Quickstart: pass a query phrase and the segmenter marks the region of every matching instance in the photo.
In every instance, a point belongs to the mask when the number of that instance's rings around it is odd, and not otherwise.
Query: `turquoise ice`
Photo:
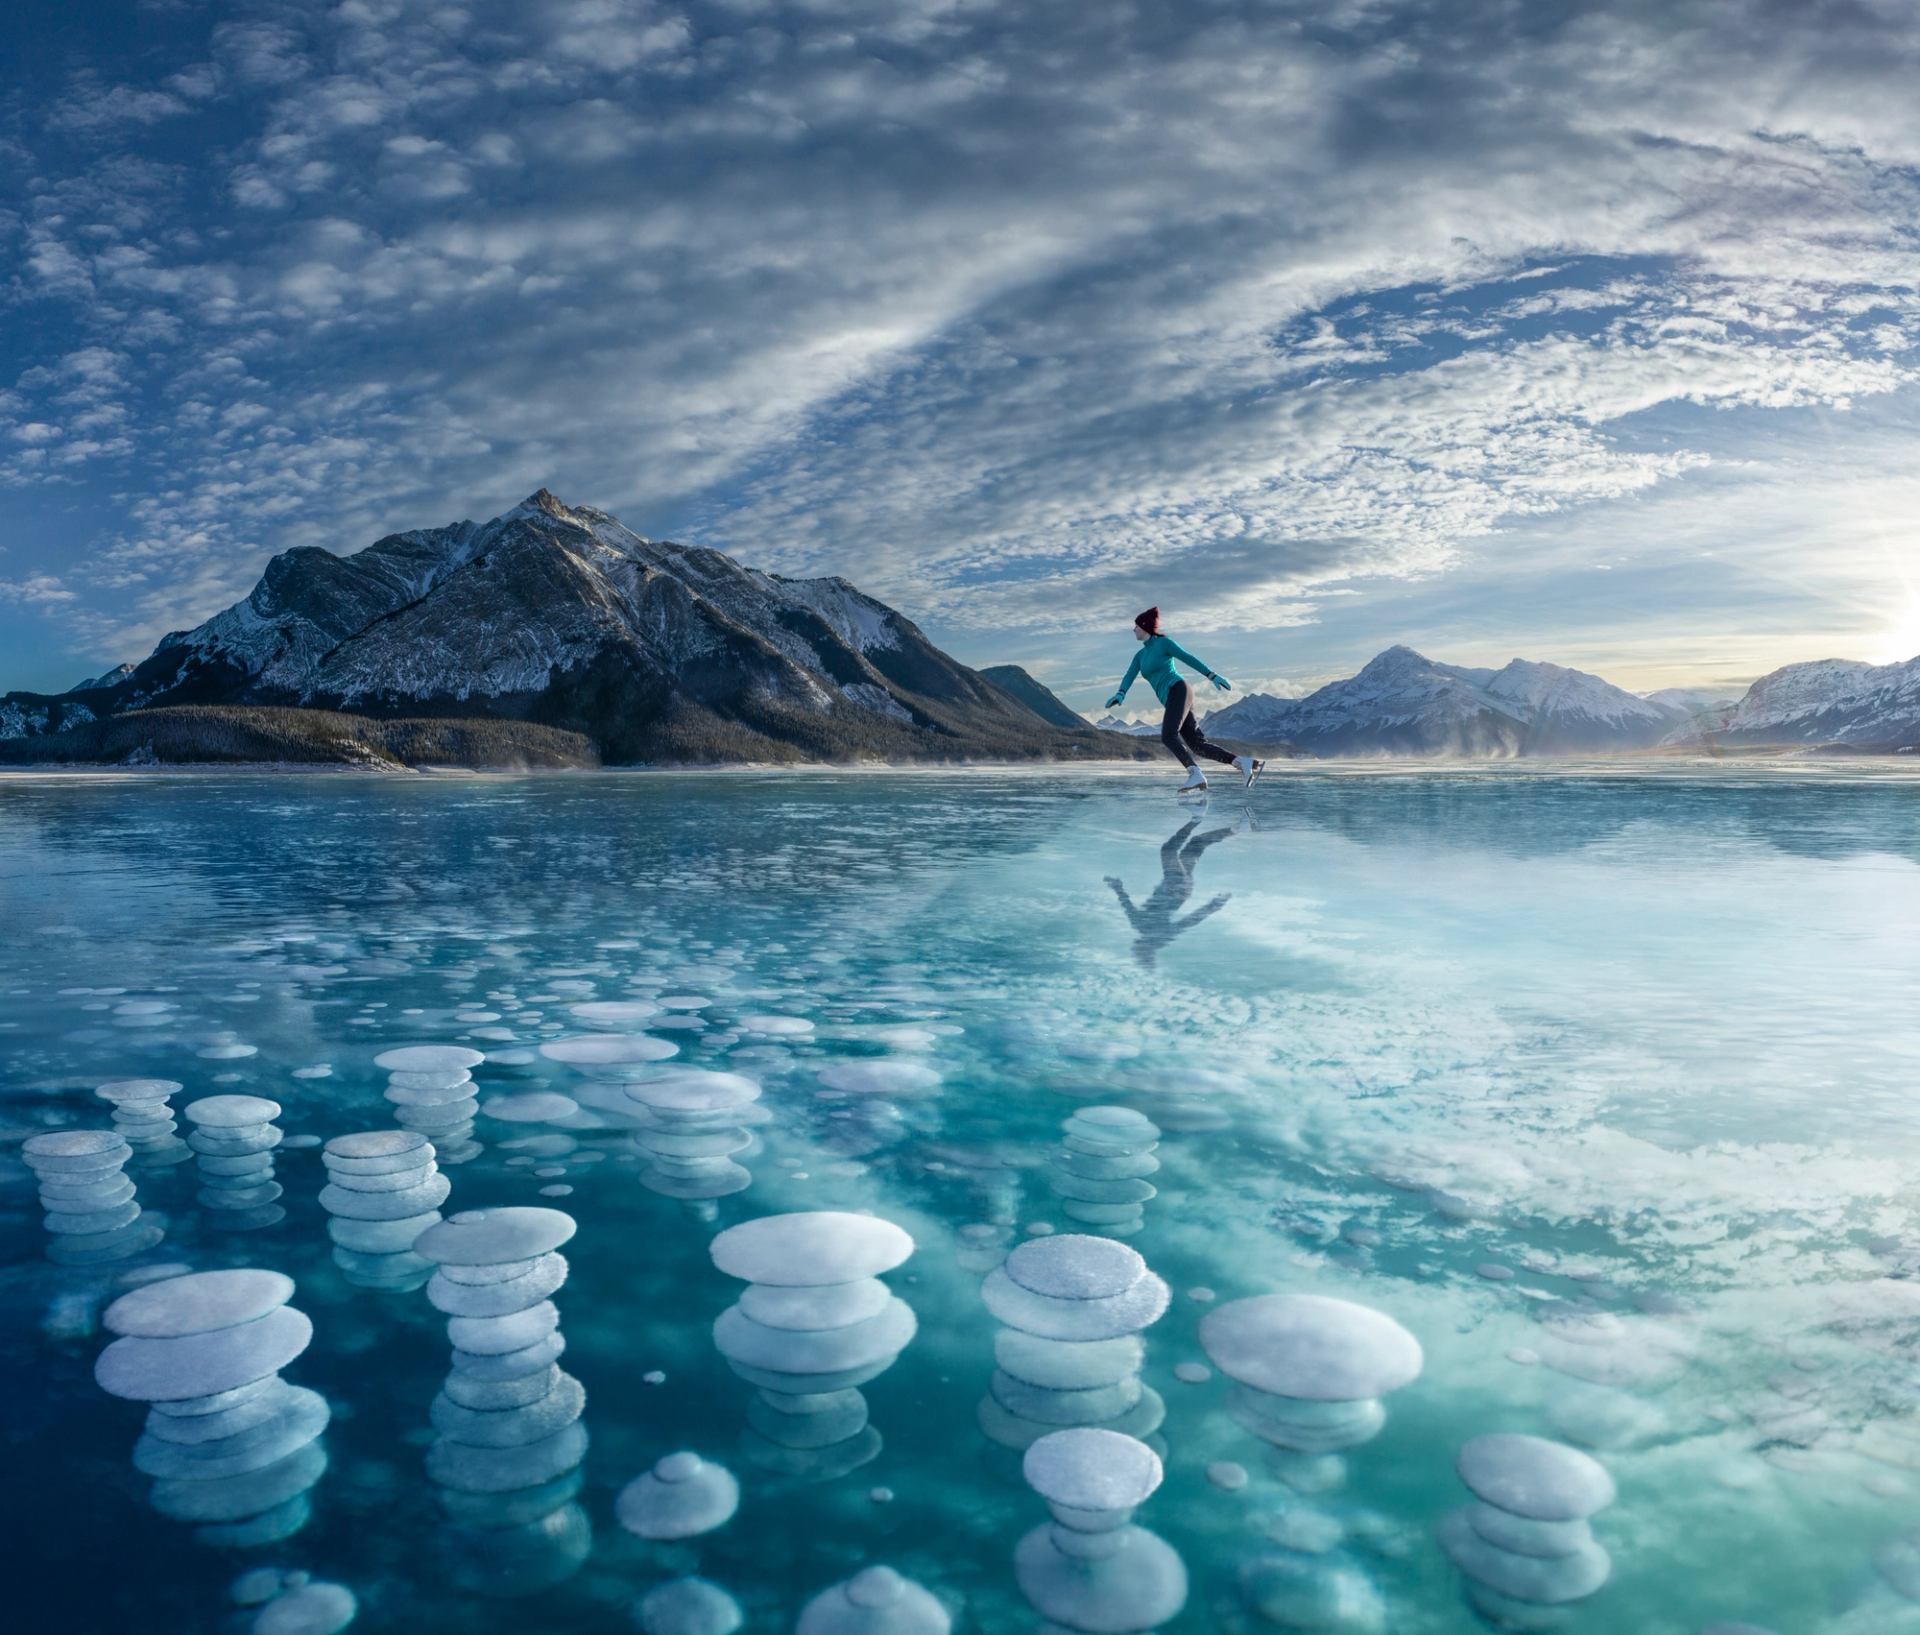
[[[874,1564],[934,1596],[962,1630],[1030,1629],[1014,1551],[1048,1514],[982,1416],[997,1387],[1040,1425],[1146,1425],[1165,1477],[1134,1519],[1180,1557],[1190,1589],[1171,1631],[1263,1630],[1335,1605],[1356,1629],[1459,1635],[1479,1629],[1456,1558],[1509,1589],[1578,1589],[1565,1629],[1689,1634],[1720,1621],[1826,1635],[1920,1631],[1915,1174],[1920,1174],[1920,778],[1870,762],[1682,767],[1285,768],[1196,812],[1174,802],[1164,770],[378,778],[254,774],[0,779],[1,1386],[16,1407],[0,1501],[27,1627],[201,1630],[227,1615],[235,1575],[263,1564],[350,1588],[363,1626],[509,1632],[629,1627],[633,1604],[694,1576],[770,1631]],[[157,1267],[284,1272],[315,1332],[295,1372],[333,1411],[308,1521],[266,1556],[212,1546],[152,1507],[133,1459],[141,1412],[92,1383],[106,1303]],[[219,1095],[276,1102],[278,1222],[222,1231],[196,1169],[134,1146],[124,1170],[162,1241],[110,1264],[58,1263],[20,1142],[37,1131],[113,1128],[116,1080],[175,1084],[173,1110]],[[369,1279],[334,1253],[340,1222],[412,1208],[409,1129],[426,1116],[450,1193],[437,1212],[558,1205],[575,1224],[559,1288],[544,1239],[498,1268],[439,1267],[440,1310],[410,1275]],[[1492,1504],[1455,1471],[1463,1447],[1508,1434],[1582,1449],[1618,1495],[1589,1519]],[[1172,1298],[1112,1324],[1106,1254],[1026,1257],[1066,1283],[993,1296],[1034,1323],[1077,1299],[1057,1345],[988,1309],[981,1286],[1022,1241],[1101,1231],[1062,1206],[1099,1209]],[[779,1282],[715,1265],[713,1239],[746,1221],[823,1211],[874,1214],[912,1241],[877,1271],[835,1234]],[[1283,1366],[1200,1340],[1208,1312],[1265,1295],[1317,1295],[1381,1314],[1396,1330],[1339,1309],[1340,1358]],[[739,1512],[696,1538],[660,1543],[620,1525],[620,1490],[681,1452],[737,1477]],[[463,1480],[513,1479],[451,1519],[426,1463],[438,1417],[532,1450],[466,1459]],[[561,1378],[579,1382],[579,1431],[518,1410]],[[906,1347],[872,1375],[867,1332],[898,1303]],[[439,1406],[451,1337],[471,1365],[465,1400]],[[516,1553],[472,1552],[474,1525],[500,1513]]]

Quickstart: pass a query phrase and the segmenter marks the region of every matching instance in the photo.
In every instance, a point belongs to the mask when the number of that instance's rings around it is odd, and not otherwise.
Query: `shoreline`
[[[326,776],[345,779],[502,780],[692,776],[707,777],[835,777],[1012,775],[1149,778],[1157,782],[1175,770],[1174,765],[1130,759],[1023,761],[808,763],[743,762],[654,764],[592,767],[478,768],[458,766],[383,767],[321,762],[192,762],[131,766],[102,763],[43,763],[0,767],[0,785],[61,780],[253,778]],[[1756,750],[1749,752],[1677,756],[1672,754],[1492,759],[1397,758],[1275,758],[1262,775],[1260,788],[1275,779],[1294,777],[1525,776],[1660,777],[1709,771],[1894,777],[1895,781],[1920,781],[1920,756]],[[1212,786],[1212,794],[1241,793],[1237,779],[1220,779]]]

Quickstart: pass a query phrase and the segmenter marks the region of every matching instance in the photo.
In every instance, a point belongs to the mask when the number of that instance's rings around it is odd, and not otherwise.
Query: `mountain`
[[[78,693],[112,687],[130,675],[135,667],[129,663],[122,663],[99,676],[82,681],[69,690],[74,693]]]
[[[1380,653],[1355,676],[1328,684],[1304,698],[1289,700],[1258,693],[1206,716],[1208,734],[1259,743],[1290,741],[1309,754],[1503,757],[1600,752],[1651,746],[1685,718],[1680,710],[1641,699],[1594,676],[1562,666],[1516,659],[1499,670],[1454,666],[1429,659],[1403,645]]]
[[[1153,721],[1130,722],[1109,712],[1094,725],[1100,730],[1129,736],[1158,738],[1161,730],[1160,723]]]
[[[980,674],[1041,718],[1056,726],[1075,731],[1083,730],[1090,724],[1017,664],[982,667]]]
[[[130,672],[111,672],[78,695],[0,697],[0,738],[57,733],[132,711],[191,705],[300,707],[369,718],[519,720],[583,735],[606,763],[742,760],[1027,758],[1141,753],[1082,723],[1070,731],[933,646],[911,621],[839,578],[790,579],[749,569],[717,551],[645,539],[595,508],[567,505],[543,488],[499,518],[391,535],[348,557],[307,546],[276,555],[249,596],[190,631],[171,633]]]
[[[1668,739],[1675,743],[1711,742],[1723,745],[1825,744],[1902,749],[1920,748],[1920,655],[1905,662],[1879,666],[1835,659],[1789,665],[1758,679],[1738,702],[1693,719]]]
[[[1732,695],[1721,689],[1699,689],[1672,687],[1641,694],[1649,702],[1680,710],[1689,716],[1708,710],[1728,707],[1738,701],[1737,695]]]

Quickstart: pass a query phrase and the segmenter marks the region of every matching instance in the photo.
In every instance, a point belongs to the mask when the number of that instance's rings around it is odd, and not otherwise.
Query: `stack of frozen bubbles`
[[[1476,1611],[1502,1627],[1530,1630],[1558,1627],[1567,1604],[1592,1596],[1610,1576],[1611,1560],[1593,1534],[1587,1518],[1613,1502],[1616,1488],[1606,1469],[1588,1455],[1563,1444],[1525,1434],[1499,1433],[1477,1437],[1462,1446],[1455,1468],[1477,1500],[1444,1517],[1438,1533],[1442,1547],[1467,1578],[1467,1599]]]
[[[583,1388],[557,1365],[564,1346],[557,1309],[548,1297],[565,1282],[569,1266],[557,1250],[575,1234],[571,1216],[545,1207],[504,1207],[459,1212],[423,1231],[414,1248],[437,1268],[426,1289],[430,1302],[447,1316],[454,1365],[430,1411],[437,1437],[427,1456],[427,1470],[455,1527],[449,1539],[457,1576],[481,1593],[522,1594],[562,1581],[584,1561],[591,1545],[590,1524],[575,1499],[587,1443]]]
[[[274,1151],[282,1140],[282,1131],[271,1121],[282,1112],[278,1102],[250,1095],[228,1094],[199,1099],[187,1105],[183,1113],[193,1128],[186,1140],[197,1156],[200,1204],[216,1213],[221,1225],[244,1228],[269,1227],[285,1217],[278,1203],[283,1190],[274,1177]]]
[[[309,1491],[327,1466],[320,1438],[329,1420],[328,1404],[317,1393],[283,1382],[278,1371],[304,1352],[313,1331],[308,1317],[287,1305],[295,1285],[283,1274],[261,1268],[192,1273],[147,1284],[117,1299],[103,1314],[104,1325],[119,1337],[104,1349],[95,1366],[96,1381],[110,1394],[150,1404],[144,1432],[134,1450],[134,1465],[155,1480],[150,1502],[165,1517],[194,1524],[207,1542],[238,1546],[264,1544],[289,1537],[308,1520]]]
[[[764,1117],[756,1105],[762,1093],[758,1082],[737,1073],[691,1068],[668,1069],[625,1085],[625,1095],[646,1118],[634,1137],[649,1159],[639,1178],[650,1191],[685,1200],[711,1199],[737,1192],[751,1184],[751,1174],[732,1157],[753,1144],[747,1125]]]
[[[441,1219],[437,1208],[447,1197],[451,1184],[438,1171],[432,1144],[418,1131],[382,1129],[334,1137],[325,1144],[321,1155],[329,1178],[318,1199],[328,1214],[327,1230],[334,1244],[333,1259],[350,1282],[363,1287],[402,1290],[420,1287],[431,1272],[431,1264],[412,1250],[415,1239]]]
[[[157,1223],[143,1220],[133,1181],[123,1173],[131,1148],[118,1133],[96,1130],[68,1130],[35,1135],[23,1142],[22,1155],[36,1177],[50,1240],[46,1254],[59,1264],[80,1265],[120,1260],[154,1246],[162,1235]]]
[[[179,1082],[154,1078],[133,1078],[108,1081],[98,1086],[94,1094],[113,1105],[112,1120],[115,1131],[127,1141],[136,1164],[155,1166],[176,1164],[192,1157],[191,1151],[179,1137],[169,1100],[184,1087]]]
[[[1067,1217],[1110,1237],[1126,1237],[1142,1229],[1145,1204],[1158,1190],[1144,1178],[1158,1171],[1161,1162],[1153,1155],[1162,1132],[1148,1117],[1132,1108],[1096,1105],[1079,1108],[1063,1125],[1063,1145],[1054,1155],[1051,1183]]]
[[[1133,1248],[1106,1237],[1061,1233],[1020,1244],[982,1283],[982,1300],[1002,1326],[995,1337],[995,1370],[978,1415],[985,1434],[1004,1447],[1021,1451],[1049,1433],[1067,1427],[1095,1427],[1143,1439],[1154,1435],[1165,1416],[1164,1402],[1138,1377],[1145,1349],[1139,1334],[1167,1311],[1170,1291]]]
[[[844,1474],[871,1460],[882,1446],[858,1387],[883,1373],[912,1339],[917,1327],[913,1312],[878,1277],[901,1264],[913,1253],[913,1239],[897,1225],[869,1215],[827,1211],[790,1213],[748,1221],[717,1234],[709,1248],[719,1270],[749,1283],[738,1301],[714,1323],[714,1342],[735,1374],[758,1389],[748,1408],[747,1456],[757,1465],[786,1474],[821,1480]]]
[[[1132,1523],[1133,1512],[1162,1482],[1160,1457],[1138,1439],[1099,1429],[1073,1429],[1047,1434],[1028,1447],[1021,1467],[1028,1483],[1047,1503],[1054,1520],[1029,1532],[1015,1548],[1015,1572],[1022,1594],[1054,1628],[1104,1635],[1151,1631],[1177,1616],[1185,1605],[1188,1584],[1185,1567],[1176,1551],[1156,1535]]]
[[[1273,1294],[1229,1302],[1208,1313],[1198,1328],[1201,1344],[1217,1368],[1237,1383],[1228,1410],[1241,1425],[1271,1446],[1274,1472],[1299,1491],[1320,1492],[1339,1486],[1345,1479],[1343,1453],[1372,1439],[1386,1422],[1381,1397],[1412,1382],[1425,1362],[1419,1342],[1392,1318],[1356,1303],[1321,1295]]]
[[[433,1144],[436,1161],[442,1165],[462,1163],[479,1154],[480,1144],[471,1137],[478,1104],[472,1088],[472,1070],[486,1059],[482,1052],[454,1045],[417,1045],[394,1048],[375,1057],[375,1065],[389,1074],[385,1098],[396,1107],[395,1121],[403,1128],[423,1134]]]

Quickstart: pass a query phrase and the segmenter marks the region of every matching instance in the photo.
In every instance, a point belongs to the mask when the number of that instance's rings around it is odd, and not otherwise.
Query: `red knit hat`
[[[1157,606],[1153,606],[1136,616],[1134,623],[1145,630],[1150,634],[1157,634],[1159,629],[1160,611]]]

